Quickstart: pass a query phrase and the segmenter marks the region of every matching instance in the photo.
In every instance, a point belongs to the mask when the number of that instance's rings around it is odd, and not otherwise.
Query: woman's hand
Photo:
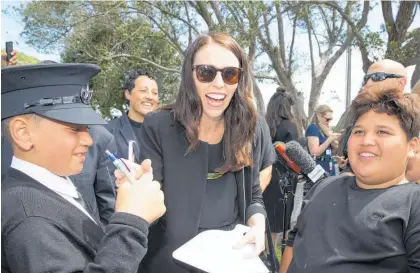
[[[247,253],[244,255],[248,258],[253,258],[258,256],[265,248],[265,216],[260,213],[254,214],[256,215],[251,216],[249,220],[248,219],[248,224],[250,228],[246,234],[235,244],[234,249],[240,249],[244,247],[248,244],[253,244],[253,247],[251,253]]]
[[[338,141],[341,136],[341,134],[339,133],[331,133],[329,137],[327,138],[330,140],[330,144],[331,143],[335,141]]]
[[[146,173],[152,173],[153,171],[151,165],[151,161],[147,159],[140,165],[125,159],[122,159],[130,171],[132,177],[136,180],[140,179],[141,176]],[[116,181],[115,181],[117,188],[121,186],[124,183],[131,183],[119,169],[115,169],[114,174],[115,178],[116,176]]]

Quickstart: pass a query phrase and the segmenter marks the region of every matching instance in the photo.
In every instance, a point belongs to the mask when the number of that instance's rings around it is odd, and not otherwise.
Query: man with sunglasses
[[[367,72],[363,79],[362,87],[362,91],[369,91],[378,92],[383,90],[386,88],[396,88],[402,92],[403,92],[407,81],[406,76],[406,72],[404,66],[401,64],[392,60],[385,59],[374,63],[370,66]]]

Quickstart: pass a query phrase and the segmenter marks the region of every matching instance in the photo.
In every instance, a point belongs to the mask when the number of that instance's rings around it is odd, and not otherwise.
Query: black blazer
[[[47,272],[52,273],[57,272],[136,272],[140,262],[145,254],[147,245],[148,223],[139,217],[124,213],[115,213],[111,217],[105,231],[75,206],[56,193],[20,171],[10,168],[7,176],[2,183],[1,196],[2,213],[1,218],[1,236],[2,240],[1,259],[2,272],[25,272],[32,273]]]
[[[146,256],[140,272],[161,273],[182,273],[187,272],[173,263],[172,252],[180,246],[198,234],[201,210],[206,187],[208,162],[208,145],[199,145],[197,149],[185,155],[189,144],[185,134],[185,128],[178,122],[173,119],[172,114],[167,111],[162,111],[148,114],[145,119],[140,140],[141,151],[140,160],[151,158],[154,178],[162,183],[167,211],[163,218],[151,228],[149,238],[149,251]],[[264,118],[260,117],[258,121],[252,150],[253,166],[245,168],[235,173],[237,184],[240,222],[245,223],[253,215],[257,213],[266,214],[263,203],[259,177],[259,172],[273,163],[275,159],[275,153],[269,134],[269,130]]]
[[[130,122],[126,113],[123,113],[121,117],[112,120],[108,122],[105,126],[110,133],[114,135],[117,147],[117,155],[121,158],[128,158],[128,145],[129,141],[136,141],[136,145],[134,145],[134,150],[135,160],[137,163],[141,162],[139,159],[140,151],[138,142],[133,128]]]

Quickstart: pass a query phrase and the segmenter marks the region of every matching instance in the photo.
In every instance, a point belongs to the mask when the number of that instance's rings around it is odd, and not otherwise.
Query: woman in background
[[[284,88],[279,87],[271,98],[267,107],[266,120],[270,130],[270,134],[273,143],[279,141],[285,143],[289,141],[298,139],[299,135],[294,117],[292,113],[292,105],[295,103],[292,97]],[[279,201],[284,198],[283,192],[280,189],[279,181],[281,174],[286,172],[285,167],[279,163],[275,163],[273,166],[272,177],[271,181],[263,192],[263,198],[266,209],[272,235],[274,245],[276,248],[280,233],[283,232],[284,206],[287,205]],[[290,210],[287,214],[291,214]],[[290,197],[290,202],[293,200]],[[287,225],[286,230],[289,228]]]
[[[335,175],[334,168],[332,163],[332,154],[333,150],[338,146],[338,140],[341,134],[332,132],[329,125],[333,118],[333,110],[329,106],[325,105],[319,105],[315,111],[315,114],[311,125],[307,128],[306,132],[306,136],[308,140],[308,144],[309,150],[312,155],[316,156],[316,162],[320,165],[331,175]]]

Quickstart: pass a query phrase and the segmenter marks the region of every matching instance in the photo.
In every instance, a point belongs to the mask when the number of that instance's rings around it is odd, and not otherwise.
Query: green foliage
[[[132,8],[146,10],[147,6],[140,2],[135,2],[131,7],[124,1],[105,2],[87,1],[82,2],[64,1],[54,2],[41,1],[28,3],[19,11],[24,15],[25,29],[22,34],[28,43],[45,53],[54,48],[61,47],[61,57],[64,62],[95,63],[102,68],[102,72],[92,80],[92,87],[94,91],[93,103],[105,117],[110,117],[110,109],[115,108],[123,110],[125,102],[122,89],[124,76],[129,69],[140,69],[148,71],[155,75],[159,86],[160,103],[164,104],[172,100],[177,90],[180,76],[176,73],[164,73],[149,63],[142,61],[141,57],[145,58],[162,66],[173,67],[179,67],[181,63],[181,56],[165,39],[163,33],[155,29]]]
[[[24,65],[35,64],[39,62],[39,60],[33,57],[27,55],[21,52],[17,52],[17,65]],[[1,55],[6,54],[5,50],[1,50]]]

